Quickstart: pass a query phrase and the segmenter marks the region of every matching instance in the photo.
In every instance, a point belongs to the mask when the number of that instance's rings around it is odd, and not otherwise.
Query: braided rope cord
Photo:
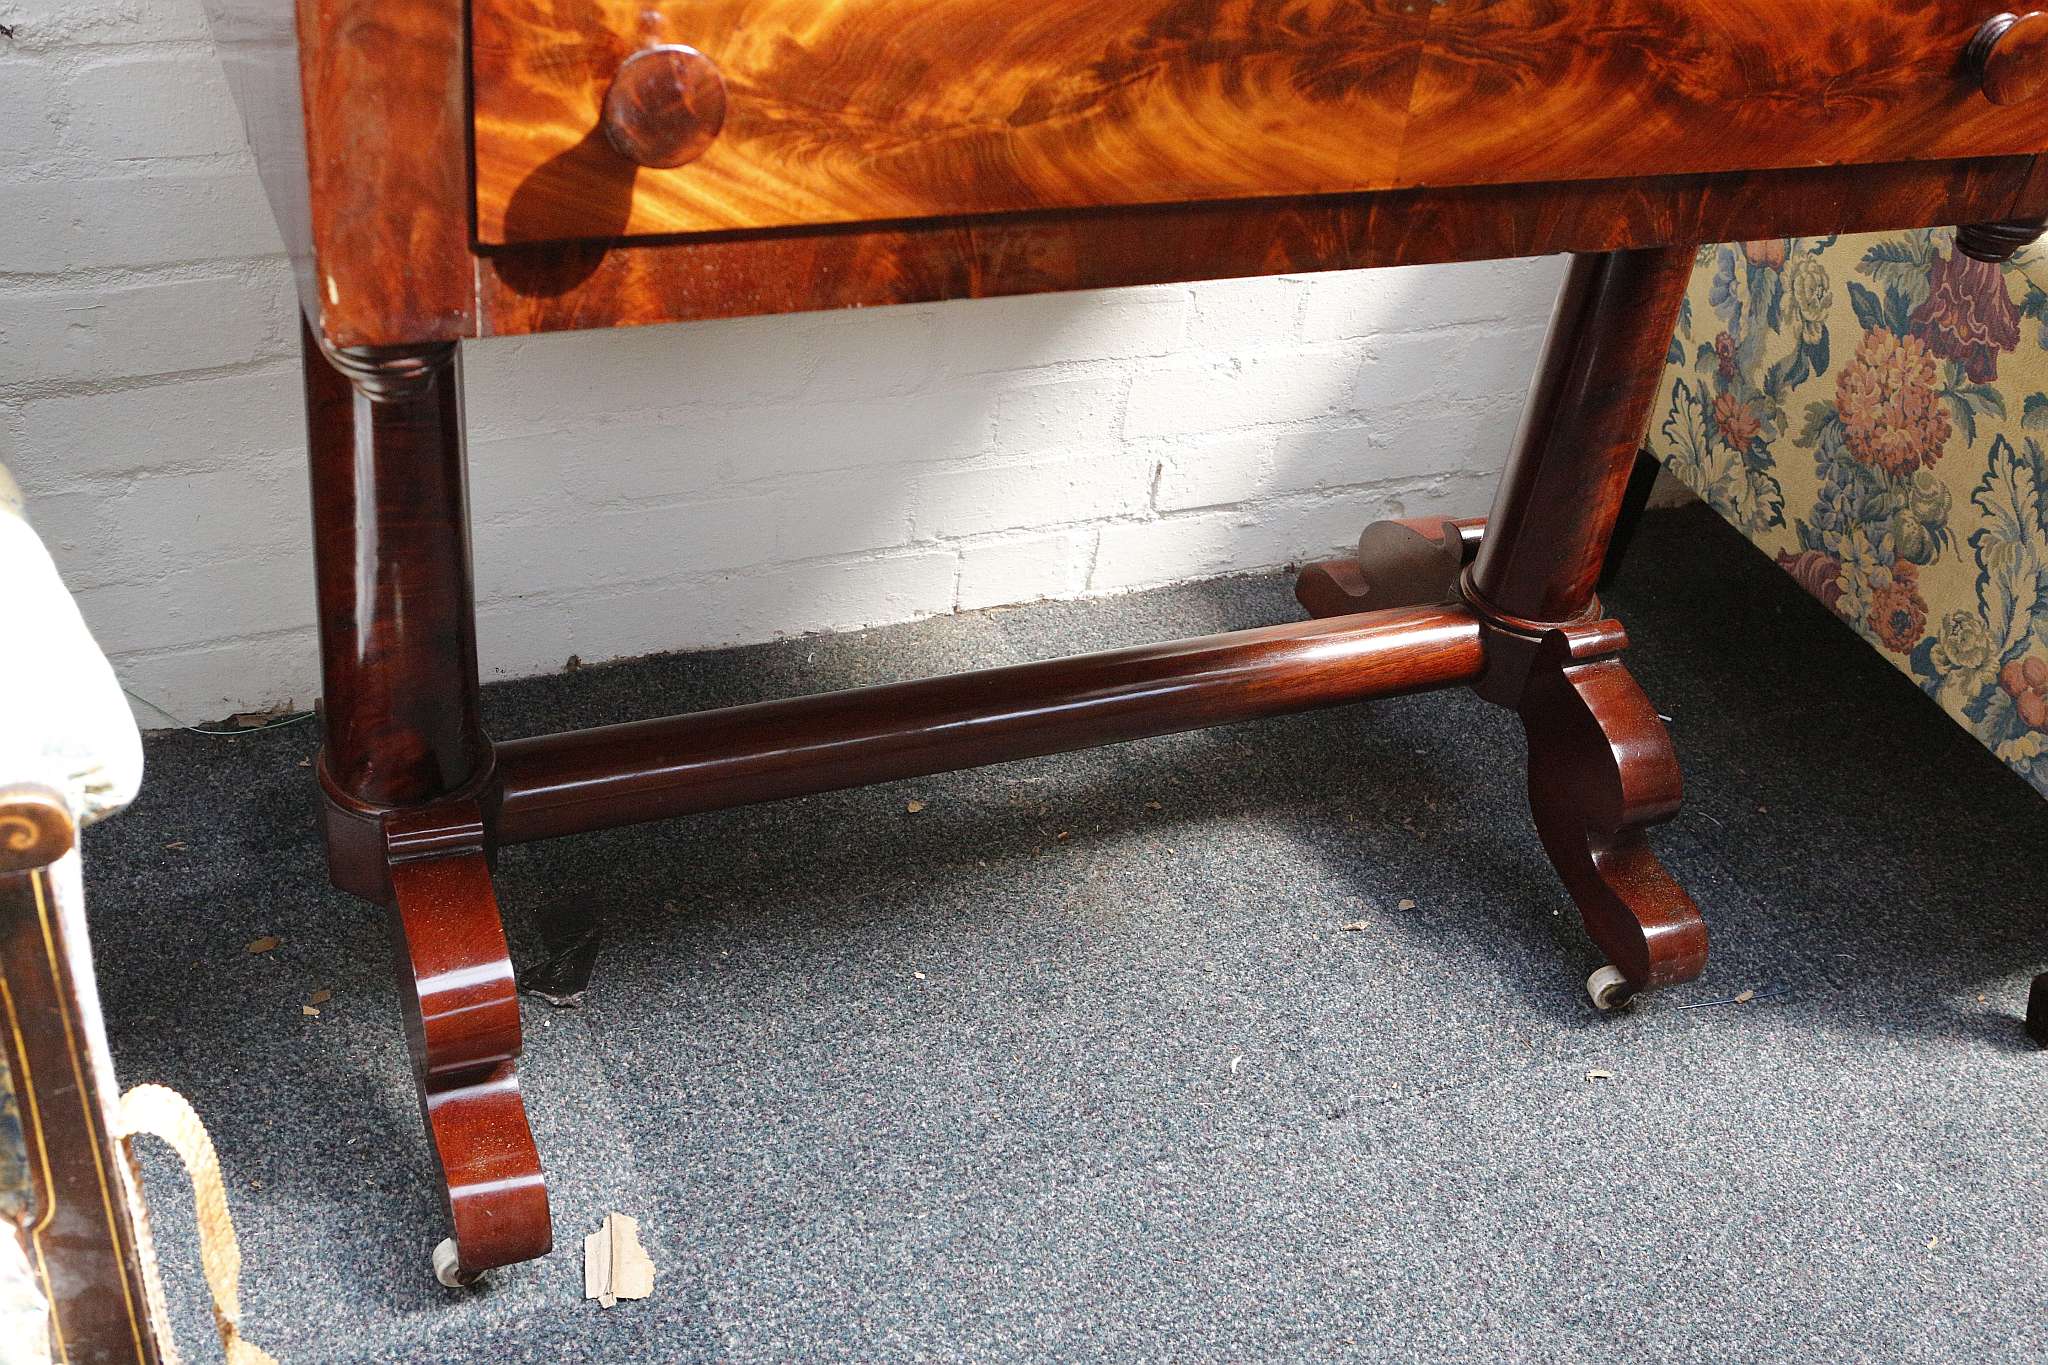
[[[278,1365],[273,1357],[240,1335],[239,1281],[242,1256],[228,1209],[219,1163],[212,1140],[195,1112],[180,1094],[161,1085],[143,1084],[130,1089],[120,1099],[117,1120],[123,1138],[144,1132],[166,1141],[179,1156],[193,1187],[202,1268],[212,1296],[214,1316],[228,1365]]]

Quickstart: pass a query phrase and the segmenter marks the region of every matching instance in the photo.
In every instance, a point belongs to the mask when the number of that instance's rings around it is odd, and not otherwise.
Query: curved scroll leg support
[[[1620,661],[1610,656],[1574,661],[1565,631],[1544,637],[1516,704],[1528,739],[1530,804],[1542,843],[1585,920],[1586,929],[1635,992],[1692,980],[1705,968],[1708,932],[1697,907],[1650,850],[1643,830],[1676,814],[1681,801],[1681,779],[1672,743],[1651,702]]]
[[[523,1043],[514,975],[482,844],[482,830],[473,808],[453,821],[445,809],[386,817],[393,902],[393,922],[408,1033],[425,1123],[442,1172],[455,1249],[454,1266],[443,1278],[468,1283],[485,1270],[544,1255],[552,1248],[552,1231],[543,1176],[521,1097],[515,1061]]]
[[[2040,1046],[2048,1049],[2048,972],[2034,977],[2030,987],[2025,1024],[2027,1033]]]
[[[1319,618],[1398,607],[1427,605],[1457,600],[1460,571],[1476,551],[1484,519],[1454,520],[1437,517],[1396,519],[1372,523],[1361,535],[1357,557],[1310,563],[1297,575],[1296,598],[1311,615]]]

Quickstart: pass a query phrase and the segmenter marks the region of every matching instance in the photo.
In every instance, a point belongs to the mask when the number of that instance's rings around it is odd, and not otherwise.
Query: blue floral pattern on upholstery
[[[2048,289],[2048,255],[2030,247],[2001,267],[1956,253],[1951,229],[1866,236],[1780,239],[1703,247],[1672,341],[1646,447],[1676,475],[1904,671],[2006,763],[2048,795],[2048,457]]]

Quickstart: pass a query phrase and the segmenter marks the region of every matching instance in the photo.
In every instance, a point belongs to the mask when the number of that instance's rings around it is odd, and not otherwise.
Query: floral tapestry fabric
[[[2029,248],[2001,267],[1956,253],[1951,229],[1931,229],[1866,236],[1780,239],[1702,247],[1672,342],[1645,446],[1675,474],[1890,659],[2001,759],[2048,795],[2048,469],[2048,251]]]

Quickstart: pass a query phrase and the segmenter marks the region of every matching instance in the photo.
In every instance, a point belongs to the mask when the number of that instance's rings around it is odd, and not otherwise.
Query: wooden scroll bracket
[[[1652,855],[1642,831],[1678,811],[1681,784],[1672,746],[1653,707],[1615,656],[1627,641],[1618,624],[1603,619],[1593,590],[1624,502],[1674,316],[1691,273],[1693,251],[1677,247],[1574,257],[1554,313],[1539,370],[1489,518],[1483,520],[1409,519],[1366,527],[1355,559],[1311,564],[1297,580],[1297,597],[1312,614],[1457,601],[1478,619],[1486,660],[1474,687],[1480,696],[1518,712],[1527,737],[1530,803],[1543,845],[1611,966],[1587,984],[1603,1007],[1634,992],[1693,979],[1705,967],[1706,931],[1696,906]]]
[[[1650,850],[1644,831],[1678,813],[1683,785],[1672,742],[1654,706],[1617,657],[1628,637],[1614,620],[1591,619],[1535,633],[1491,619],[1484,626],[1488,663],[1474,690],[1482,697],[1518,712],[1526,738],[1529,802],[1542,845],[1581,914],[1588,933],[1626,980],[1629,994],[1695,979],[1706,966],[1708,932],[1696,905]]]
[[[1310,563],[1298,574],[1295,590],[1297,599],[1312,616],[1333,616],[1389,607],[1425,605],[1457,601],[1459,575],[1476,554],[1485,523],[1484,518],[1452,519],[1438,517],[1392,519],[1369,524],[1361,535],[1356,557]]]
[[[516,1062],[523,1045],[514,973],[491,881],[484,821],[475,801],[457,801],[417,810],[392,812],[383,819],[392,891],[391,917],[405,1020],[423,1115],[439,1165],[453,1232],[452,1266],[445,1242],[434,1260],[445,1283],[468,1284],[486,1269],[545,1255],[553,1242],[544,1178],[521,1097]]]
[[[1593,939],[1626,980],[1628,994],[1691,980],[1704,970],[1707,930],[1696,905],[1650,851],[1644,830],[1677,814],[1682,788],[1675,752],[1655,708],[1617,657],[1628,641],[1618,621],[1598,619],[1597,602],[1586,620],[1553,626],[1507,618],[1489,609],[1470,586],[1468,564],[1482,540],[1485,519],[1437,519],[1376,522],[1362,534],[1358,559],[1311,563],[1297,579],[1297,598],[1315,616],[1365,600],[1381,608],[1461,599],[1479,619],[1486,662],[1474,692],[1519,714],[1527,740],[1529,801],[1540,839]]]

